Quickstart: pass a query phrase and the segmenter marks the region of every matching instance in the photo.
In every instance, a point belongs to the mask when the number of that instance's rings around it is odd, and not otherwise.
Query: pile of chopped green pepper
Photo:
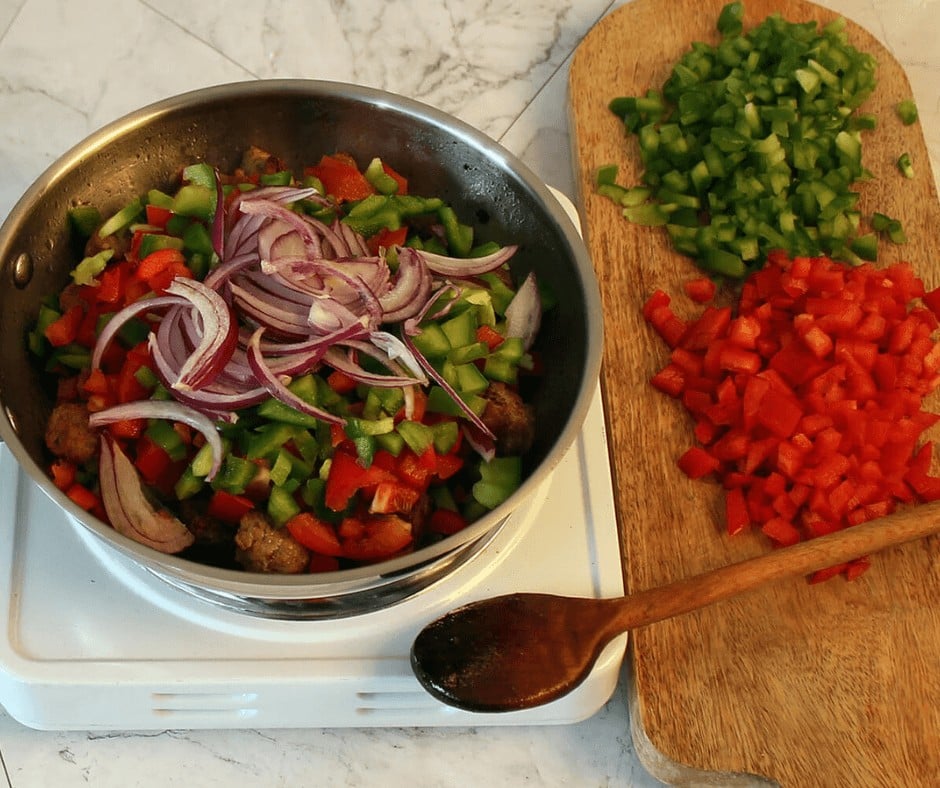
[[[856,263],[877,255],[877,234],[863,233],[855,183],[872,176],[862,163],[862,132],[875,128],[876,118],[856,111],[876,86],[876,59],[849,44],[843,18],[818,28],[816,22],[792,23],[774,13],[749,32],[743,32],[743,3],[734,1],[723,8],[717,26],[722,38],[716,46],[696,41],[674,66],[661,90],[651,89],[642,96],[614,98],[609,108],[623,120],[627,132],[636,137],[643,166],[642,184],[628,189],[616,183],[616,167],[604,167],[598,172],[597,190],[619,203],[627,220],[644,225],[665,227],[676,248],[712,274],[737,279],[760,267],[770,249],[783,249],[794,255],[825,255]]]

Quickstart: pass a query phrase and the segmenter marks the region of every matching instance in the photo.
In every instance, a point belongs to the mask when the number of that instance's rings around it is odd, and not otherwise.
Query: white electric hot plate
[[[22,472],[6,447],[0,446],[0,702],[12,717],[32,728],[70,730],[497,725],[566,723],[588,718],[610,698],[619,678],[627,636],[610,644],[585,682],[569,695],[539,708],[502,714],[469,713],[446,706],[425,693],[410,669],[409,654],[414,635],[428,622],[456,606],[480,598],[519,590],[589,596],[615,596],[623,593],[620,547],[615,517],[602,404],[598,390],[579,438],[547,481],[520,507],[482,550],[434,584],[386,608],[335,620],[285,621],[265,619],[223,608],[176,588],[113,549],[70,519]]]

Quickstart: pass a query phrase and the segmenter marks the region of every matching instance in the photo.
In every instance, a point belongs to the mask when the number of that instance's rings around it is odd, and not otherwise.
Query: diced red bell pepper
[[[376,191],[350,158],[336,153],[334,156],[324,155],[318,164],[305,169],[305,173],[312,175],[320,180],[326,192],[341,202],[362,200]]]
[[[245,514],[254,509],[255,505],[251,499],[245,496],[234,494],[222,489],[214,490],[206,511],[209,516],[228,523],[237,524]]]
[[[410,513],[421,497],[422,492],[403,483],[384,481],[377,485],[369,507],[371,513],[383,514],[400,513],[406,514]]]
[[[179,250],[170,248],[164,248],[152,252],[139,262],[136,272],[136,277],[140,280],[146,282],[149,288],[156,293],[163,293],[176,277],[192,278],[192,273],[186,265],[184,254]]]
[[[379,253],[380,248],[390,249],[391,247],[404,245],[407,238],[408,229],[406,225],[394,230],[383,228],[377,233],[367,239],[367,247],[371,254],[375,255]]]
[[[659,334],[670,348],[674,348],[683,343],[690,327],[674,313],[670,306],[660,306],[652,310],[648,322]]]
[[[697,303],[706,303],[710,301],[714,298],[717,288],[714,281],[706,277],[699,277],[687,281],[683,283],[683,288],[690,299]]]
[[[44,332],[46,338],[54,347],[61,347],[75,342],[84,314],[84,307],[80,304],[75,304],[68,309],[57,319],[47,326]]]
[[[464,461],[460,455],[454,452],[442,455],[437,455],[436,460],[436,468],[435,473],[438,479],[443,481],[449,479],[463,467]]]
[[[321,555],[336,557],[343,555],[343,550],[335,527],[331,524],[322,520],[309,512],[302,512],[287,520],[286,527],[295,540],[310,550]]]
[[[651,377],[650,381],[653,386],[664,393],[672,397],[677,398],[682,394],[686,383],[686,375],[679,367],[674,364],[669,364]]]
[[[678,463],[681,470],[688,476],[693,479],[698,479],[703,477],[718,470],[720,466],[719,460],[712,454],[697,446],[692,446],[679,458]]]
[[[412,412],[409,418],[413,421],[420,422],[424,421],[426,414],[428,399],[427,393],[419,385],[412,387]],[[396,416],[398,420],[405,417],[405,411],[404,406]]]
[[[333,370],[326,378],[328,384],[332,390],[341,395],[348,394],[356,389],[358,382],[352,377],[346,373],[339,370]]]
[[[110,394],[111,382],[105,374],[99,367],[91,370],[81,385],[82,390],[90,394]]]
[[[417,455],[406,447],[399,455],[395,470],[396,475],[409,486],[422,492],[427,489],[436,470],[436,460],[433,456],[433,448],[429,450],[432,454],[430,464],[426,459]]]
[[[99,283],[96,294],[97,300],[101,303],[112,305],[117,305],[120,301],[124,288],[124,284],[126,276],[126,267],[122,265],[118,264],[108,266],[98,277]]]
[[[125,357],[123,365],[117,377],[116,390],[116,398],[119,403],[125,403],[142,399],[148,395],[148,389],[141,384],[137,377],[139,370],[145,366],[150,368],[150,355],[145,342],[130,350]]]
[[[79,482],[73,482],[66,491],[66,494],[73,502],[86,511],[91,511],[100,506],[100,497]]]
[[[375,486],[384,481],[396,481],[395,475],[374,462],[369,468],[363,468],[355,455],[339,447],[333,454],[325,490],[325,505],[333,511],[341,512],[346,509],[353,495],[361,489]]]
[[[149,484],[155,484],[172,464],[172,460],[164,449],[145,435],[137,441],[136,450],[135,465],[144,481]]]
[[[145,211],[146,215],[147,224],[165,230],[167,223],[174,213],[169,209],[152,204],[147,204]]]
[[[940,499],[940,478],[930,474],[932,446],[917,447],[924,431],[940,421],[940,416],[924,411],[923,398],[940,385],[940,345],[933,335],[940,326],[940,290],[926,292],[908,263],[882,270],[866,265],[851,267],[823,258],[790,258],[780,251],[770,254],[767,265],[744,282],[733,320],[729,309],[707,306],[699,317],[689,320],[680,339],[668,329],[669,295],[657,290],[643,306],[643,315],[671,348],[669,360],[651,379],[652,386],[681,401],[694,419],[696,445],[679,456],[679,466],[694,478],[715,472],[725,490],[725,513],[729,532],[736,533],[755,523],[777,545],[791,544],[888,514],[900,503]],[[839,574],[856,578],[868,565],[867,559],[816,573],[815,581]]]
[[[373,561],[386,558],[400,552],[411,545],[413,538],[413,530],[410,522],[393,514],[385,514],[356,518],[344,518],[338,529],[343,549],[343,555],[347,558],[360,561]]]
[[[488,347],[490,351],[494,350],[503,343],[504,337],[494,328],[486,324],[481,324],[476,331],[476,340],[479,342],[484,342]]]
[[[776,543],[782,546],[789,546],[798,543],[801,538],[799,531],[792,523],[781,517],[770,517],[763,525],[761,529],[763,533]]]
[[[464,529],[467,525],[467,521],[459,512],[448,509],[436,509],[431,513],[428,523],[428,527],[432,532],[441,534],[450,535],[458,532]]]
[[[53,462],[50,469],[53,481],[56,487],[66,493],[75,481],[77,470],[75,463],[69,460],[61,458]]]

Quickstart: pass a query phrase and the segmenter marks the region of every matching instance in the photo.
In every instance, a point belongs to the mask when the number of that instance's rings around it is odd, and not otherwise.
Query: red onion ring
[[[324,361],[333,368],[346,374],[358,382],[376,386],[389,388],[416,385],[419,381],[401,374],[388,375],[370,372],[363,368],[350,357],[350,351],[359,349],[378,360],[383,360],[379,351],[363,342],[360,346],[348,349],[345,353],[337,346],[330,347],[324,355]],[[385,363],[394,371],[399,368],[385,356]]]
[[[91,369],[99,368],[104,353],[114,337],[129,320],[142,312],[157,310],[186,303],[184,299],[177,296],[159,296],[152,298],[145,298],[132,303],[115,313],[107,323],[98,337],[91,358]]]
[[[432,278],[423,258],[417,251],[409,247],[397,247],[399,266],[395,283],[393,288],[379,298],[383,322],[400,322],[417,314],[428,298],[432,287]]]
[[[225,300],[215,291],[197,280],[177,277],[167,289],[168,293],[186,298],[197,311],[202,323],[202,339],[180,370],[178,378],[172,385],[172,389],[187,390],[200,388],[213,380],[230,359],[237,342],[237,320]]]
[[[203,414],[176,401],[148,399],[119,404],[91,414],[89,424],[93,429],[119,421],[137,419],[160,419],[187,424],[200,432],[212,449],[212,466],[205,479],[210,482],[220,470],[223,451],[221,439],[214,423]]]
[[[253,334],[248,344],[247,353],[248,362],[259,381],[272,396],[292,408],[326,422],[344,425],[346,421],[338,416],[308,403],[289,390],[268,367],[260,351],[260,341],[265,329],[260,327]]]
[[[234,421],[235,411],[258,404],[269,396],[264,387],[246,388],[240,391],[224,391],[217,389],[214,385],[197,390],[171,392],[176,400],[210,417],[214,415],[224,416],[227,421]],[[149,347],[157,376],[166,387],[170,388],[170,381],[176,378],[177,369],[170,363],[155,336],[151,333]]]
[[[145,493],[139,476],[132,463],[109,434],[103,432],[100,439],[99,480],[102,502],[112,527],[124,536],[161,552],[169,554],[178,553],[193,544],[194,536],[184,524],[166,510],[157,510]]]
[[[422,250],[416,250],[431,271],[438,274],[462,278],[478,275],[492,271],[500,267],[512,257],[518,249],[518,245],[507,245],[488,255],[474,258],[459,258],[441,255]]]
[[[505,311],[506,321],[506,336],[522,338],[524,350],[529,350],[533,343],[539,330],[542,316],[541,301],[535,274],[531,271],[517,290]]]

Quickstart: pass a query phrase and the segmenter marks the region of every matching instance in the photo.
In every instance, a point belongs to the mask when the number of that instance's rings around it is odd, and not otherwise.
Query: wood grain
[[[666,780],[687,779],[687,769],[763,775],[786,786],[933,785],[940,772],[940,541],[936,537],[877,555],[871,570],[853,584],[838,580],[815,586],[799,581],[773,587],[635,632],[633,650],[637,721],[653,750],[642,749],[648,769]],[[674,461],[690,440],[690,423],[677,403],[651,390],[647,379],[664,364],[665,349],[641,319],[640,305],[657,286],[680,295],[682,282],[696,271],[689,260],[672,251],[664,232],[629,225],[611,202],[592,193],[595,168],[617,162],[622,182],[629,185],[639,176],[636,146],[606,107],[611,98],[658,87],[692,40],[717,41],[713,25],[725,0],[635,0],[604,18],[574,53],[569,82],[569,111],[585,235],[601,285],[606,327],[603,381],[626,584],[633,593],[758,554],[770,548],[758,534],[729,538],[722,533],[721,495],[715,484],[685,479]],[[872,34],[848,21],[851,43],[877,57],[879,86],[863,108],[879,116],[879,128],[864,137],[864,162],[876,178],[860,186],[863,212],[877,210],[902,219],[911,241],[903,247],[882,246],[881,260],[910,259],[930,287],[940,284],[937,237],[940,208],[921,129],[901,125],[892,109],[912,92],[901,66]],[[748,0],[746,27],[777,11],[792,21],[833,20],[835,13],[801,0]],[[917,172],[913,182],[901,178],[894,167],[898,154],[909,150]]]

